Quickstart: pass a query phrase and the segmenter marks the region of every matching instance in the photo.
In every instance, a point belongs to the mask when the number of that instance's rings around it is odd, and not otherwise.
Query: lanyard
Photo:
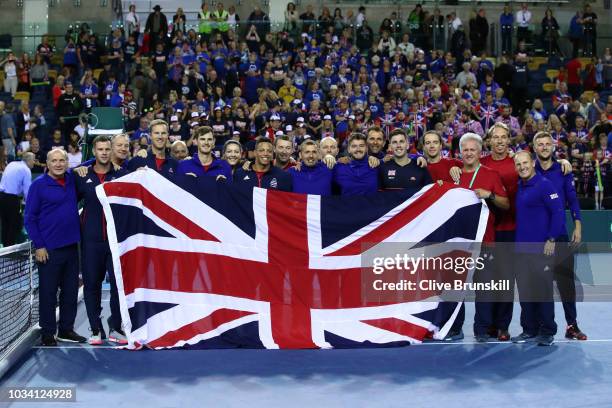
[[[481,165],[479,164],[474,173],[471,180],[468,188],[471,189],[473,185],[479,170]]]

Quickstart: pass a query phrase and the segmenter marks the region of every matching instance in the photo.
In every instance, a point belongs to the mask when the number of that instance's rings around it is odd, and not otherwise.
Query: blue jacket
[[[338,163],[334,169],[333,176],[333,181],[339,188],[341,195],[359,195],[378,192],[378,169],[370,167],[368,163],[368,156],[366,155],[362,160],[352,160],[347,164]]]
[[[131,159],[128,164],[128,171],[131,172],[136,170],[142,167],[147,167],[155,170],[163,176],[168,179],[173,180],[176,174],[178,163],[175,159],[171,158],[168,152],[166,152],[166,159],[159,170],[157,169],[155,156],[149,148],[148,154],[146,158],[139,157],[137,156]]]
[[[185,175],[188,173],[192,173],[196,175],[196,177],[202,177],[206,176],[216,178],[218,175],[222,175],[226,177],[227,182],[232,182],[232,170],[229,164],[224,160],[214,158],[207,171],[205,171],[197,153],[189,160],[184,160],[179,163],[177,169],[177,175]]]
[[[559,195],[560,200],[564,208],[569,208],[573,221],[581,220],[581,212],[574,185],[573,175],[571,173],[564,176],[561,165],[557,162],[553,160],[553,165],[547,170],[543,170],[539,162],[536,162],[536,172],[552,182],[556,191]],[[567,233],[566,229],[565,216],[563,222],[563,234]]]
[[[282,191],[290,192],[293,191],[292,175],[275,166],[271,166],[269,170],[260,177],[252,170],[246,171],[239,167],[235,172],[233,179],[235,183],[243,186],[258,187],[269,189],[276,189]]]
[[[558,192],[554,187],[553,183],[541,175],[536,173],[536,175],[526,182],[519,180],[516,198],[516,241],[518,244],[528,242],[535,242],[542,243],[551,238],[556,239],[565,233],[564,228],[564,221],[565,215],[563,203]]]
[[[505,14],[507,13],[502,13],[500,16],[500,25],[503,26],[512,26],[514,19],[514,15],[511,13]]]
[[[306,166],[302,161],[301,170],[299,171],[294,168],[291,168],[287,171],[291,174],[293,181],[293,192],[309,194],[315,194],[325,196],[331,195],[332,185],[332,180],[333,172],[322,162],[318,162],[313,167]]]
[[[82,201],[83,208],[81,215],[81,231],[83,242],[105,242],[108,240],[106,230],[106,221],[102,207],[96,193],[96,187],[101,184],[100,180],[92,166],[88,168],[87,176],[83,177],[75,175],[75,183],[78,201]],[[104,182],[112,181],[128,173],[124,170],[114,171],[111,166],[111,170],[105,175]]]
[[[55,249],[80,242],[80,233],[76,191],[75,186],[75,175],[66,172],[65,177],[65,186],[61,185],[46,173],[40,176],[31,184],[26,203],[24,220],[26,229],[36,248]]]

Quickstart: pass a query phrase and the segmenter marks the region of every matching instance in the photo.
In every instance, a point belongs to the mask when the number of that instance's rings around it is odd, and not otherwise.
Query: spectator
[[[12,97],[16,94],[18,85],[18,62],[13,52],[9,52],[4,60],[0,61],[0,66],[3,66],[4,71],[5,75],[4,82],[4,91],[11,94]]]
[[[567,71],[567,82],[568,90],[570,95],[575,101],[582,92],[581,87],[581,78],[582,66],[580,60],[577,58],[573,58],[567,63],[565,67]]]
[[[512,51],[512,37],[514,20],[514,16],[509,5],[505,5],[499,21],[500,25],[502,44],[501,43],[502,55],[509,55]]]
[[[32,177],[31,170],[34,164],[34,154],[27,152],[22,157],[22,161],[14,161],[8,164],[3,170],[0,182],[0,221],[2,233],[1,241],[4,247],[8,247],[17,243],[17,238],[22,228],[23,220],[20,210],[20,206],[22,197],[27,200],[28,191],[31,183]]]
[[[127,32],[128,36],[134,35],[138,37],[141,30],[140,24],[141,26],[140,18],[136,12],[136,7],[134,4],[130,4],[128,13],[125,18],[125,25],[127,28]]]
[[[526,2],[521,4],[521,9],[516,13],[517,33],[517,43],[523,42],[528,43],[530,40],[530,27],[532,16],[531,10],[528,10],[528,6]]]
[[[145,31],[149,36],[149,47],[151,50],[155,49],[158,42],[163,44],[168,28],[168,22],[165,14],[161,13],[162,8],[158,5],[153,7],[153,12],[149,14],[145,24]]]
[[[541,24],[542,28],[542,40],[548,55],[558,54],[562,55],[561,51],[558,44],[559,32],[560,27],[558,23],[553,14],[552,10],[548,8],[545,13],[545,17],[543,19]]]
[[[579,9],[572,18],[570,22],[569,31],[568,35],[573,47],[572,52],[572,58],[576,58],[582,45],[584,34],[583,30],[582,13]]]
[[[284,15],[285,19],[285,31],[287,31],[294,36],[297,32],[298,13],[296,9],[296,5],[292,2],[288,2]]]
[[[489,27],[488,26],[488,22],[486,18],[484,9],[480,9],[473,19],[470,19],[470,35],[471,47],[472,51],[475,55],[479,55],[481,52],[486,50],[488,34]]]
[[[590,4],[586,4],[584,12],[582,16],[582,21],[584,37],[584,46],[583,55],[586,57],[592,57],[597,55],[597,15],[593,12]]]

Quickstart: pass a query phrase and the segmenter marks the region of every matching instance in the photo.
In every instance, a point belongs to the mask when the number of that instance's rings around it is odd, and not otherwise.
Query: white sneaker
[[[109,338],[108,336],[109,341],[122,345],[126,345],[128,343],[125,335],[122,330],[119,330],[110,328],[109,331]]]
[[[87,342],[91,345],[102,345],[102,343],[103,343],[101,334],[98,330],[97,335],[96,333],[92,333],[89,338]]]

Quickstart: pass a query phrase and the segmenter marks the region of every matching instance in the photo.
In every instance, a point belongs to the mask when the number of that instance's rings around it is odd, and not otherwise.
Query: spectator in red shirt
[[[567,74],[567,81],[569,94],[571,95],[572,99],[576,100],[581,93],[581,83],[580,74],[582,70],[582,66],[580,61],[578,58],[574,58],[566,64]]]

